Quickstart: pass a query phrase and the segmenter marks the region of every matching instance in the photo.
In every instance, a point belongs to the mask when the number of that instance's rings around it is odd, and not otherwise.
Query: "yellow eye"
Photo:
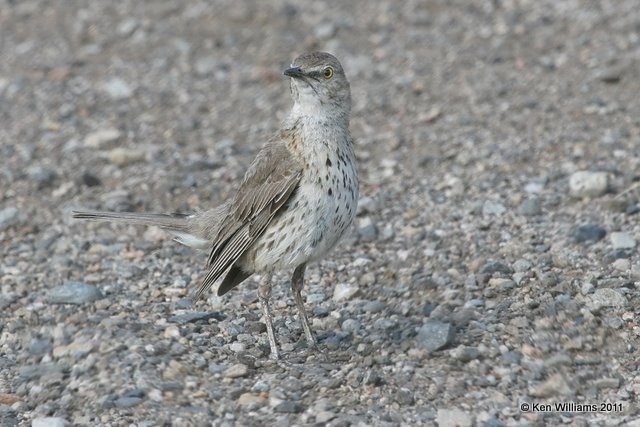
[[[326,79],[330,79],[333,77],[334,71],[332,67],[327,67],[323,70],[323,74],[325,78]]]

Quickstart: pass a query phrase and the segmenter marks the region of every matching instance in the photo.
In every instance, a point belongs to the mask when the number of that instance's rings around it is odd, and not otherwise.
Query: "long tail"
[[[144,213],[120,212],[92,211],[72,211],[72,217],[78,219],[112,222],[116,222],[150,226],[154,225],[166,230],[181,233],[189,233],[189,226],[188,215],[180,214],[166,214]]]

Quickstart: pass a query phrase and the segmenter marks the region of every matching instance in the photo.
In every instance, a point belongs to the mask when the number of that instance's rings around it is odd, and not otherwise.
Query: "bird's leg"
[[[304,330],[307,342],[309,347],[312,347],[318,350],[317,342],[309,324],[301,294],[304,282],[304,276],[306,265],[302,264],[295,269],[292,276],[291,285],[295,302],[299,313],[300,320]]]
[[[272,284],[272,274],[267,272],[261,279],[258,290],[259,299],[265,320],[271,353],[270,357],[275,360],[279,360],[279,353],[277,344],[275,338],[273,323],[273,319],[270,307],[270,303]]]

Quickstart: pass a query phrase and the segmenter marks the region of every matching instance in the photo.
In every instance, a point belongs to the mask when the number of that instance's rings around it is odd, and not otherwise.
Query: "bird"
[[[308,346],[320,351],[308,319],[301,294],[306,266],[321,259],[334,248],[354,220],[359,196],[359,185],[356,159],[349,127],[351,108],[350,85],[341,64],[334,55],[324,52],[307,52],[297,57],[283,73],[289,79],[293,105],[277,131],[261,148],[247,170],[236,192],[226,201],[213,209],[191,214],[168,214],[125,212],[73,211],[72,218],[156,226],[172,234],[176,241],[187,246],[208,251],[207,272],[195,295],[196,300],[206,295],[214,284],[222,278],[217,290],[219,296],[224,295],[254,274],[259,274],[258,297],[266,327],[272,359],[281,359],[274,331],[272,311],[270,306],[273,275],[278,271],[292,270],[291,290]]]

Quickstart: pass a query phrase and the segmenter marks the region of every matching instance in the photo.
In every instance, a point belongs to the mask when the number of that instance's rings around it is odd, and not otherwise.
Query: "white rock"
[[[500,203],[489,200],[484,202],[482,209],[483,216],[490,216],[492,215],[499,216],[506,212],[505,206]]]
[[[132,95],[133,91],[129,85],[121,78],[112,78],[103,84],[104,91],[108,93],[113,99],[118,100],[129,98]]]
[[[335,286],[333,296],[333,302],[339,302],[351,299],[353,297],[358,293],[358,287],[344,283],[340,283]]]
[[[42,418],[37,418],[32,421],[32,427],[65,427],[69,425],[68,421],[63,418],[57,417],[44,417]]]
[[[629,233],[623,232],[612,232],[609,236],[612,245],[614,249],[631,249],[635,247],[636,243],[635,239]]]
[[[92,148],[98,148],[110,143],[116,141],[122,137],[121,133],[118,129],[112,128],[107,128],[105,129],[97,130],[87,135],[84,140],[85,145]]]
[[[572,174],[569,180],[570,194],[574,197],[597,197],[603,194],[607,191],[609,183],[608,182],[608,174],[604,172],[579,171]]]
[[[627,271],[630,269],[631,265],[630,261],[627,259],[616,259],[612,264],[612,265],[616,270],[621,271]]]
[[[439,408],[437,411],[437,423],[439,427],[471,427],[473,424],[473,419],[471,415],[466,412],[459,409],[449,409]]]
[[[131,149],[120,147],[108,151],[107,156],[110,162],[118,166],[124,166],[144,160],[145,154],[142,150],[136,149]]]

